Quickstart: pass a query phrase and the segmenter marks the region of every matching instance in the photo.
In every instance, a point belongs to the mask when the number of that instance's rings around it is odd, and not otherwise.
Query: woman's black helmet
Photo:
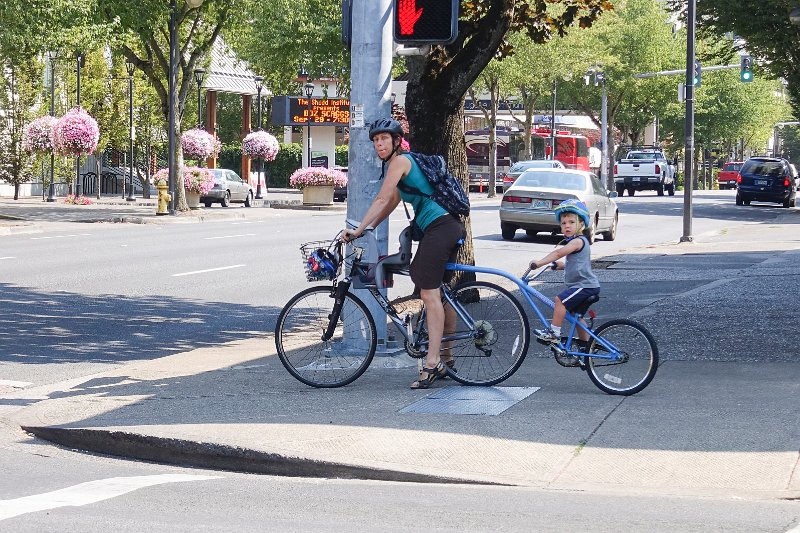
[[[380,133],[389,133],[395,135],[404,136],[404,132],[400,123],[393,119],[387,118],[383,118],[377,120],[370,125],[369,136],[371,142],[374,138],[374,136]]]

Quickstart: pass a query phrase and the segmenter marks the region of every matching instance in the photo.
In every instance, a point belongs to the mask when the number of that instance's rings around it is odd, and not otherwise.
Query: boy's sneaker
[[[544,344],[555,344],[559,343],[560,339],[549,329],[535,329],[534,332],[537,340]]]

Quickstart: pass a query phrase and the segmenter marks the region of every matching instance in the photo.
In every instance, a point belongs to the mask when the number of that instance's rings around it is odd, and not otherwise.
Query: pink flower
[[[184,188],[190,192],[205,194],[213,188],[214,182],[213,174],[207,169],[199,167],[189,166],[183,166],[183,172]]]
[[[302,189],[308,186],[319,185],[326,186],[343,187],[347,185],[347,177],[343,172],[333,169],[321,167],[305,167],[297,170],[290,176],[289,183],[291,187]]]
[[[255,158],[261,158],[267,161],[273,161],[279,150],[279,144],[276,138],[272,135],[264,131],[255,131],[247,135],[243,141],[242,146],[242,150],[245,155]]]
[[[186,156],[195,159],[204,159],[218,154],[221,149],[221,144],[219,140],[206,131],[198,128],[185,131],[181,137],[181,148]]]
[[[401,144],[400,146],[402,151],[410,152],[410,145],[408,141],[404,138],[401,140]]]
[[[159,182],[163,182],[164,184],[168,184],[169,178],[169,169],[167,168],[160,169],[151,177],[153,185],[157,186]]]
[[[85,155],[96,151],[100,135],[99,127],[95,119],[79,106],[70,110],[55,123],[52,128],[52,144],[56,152],[61,155]]]
[[[48,152],[52,150],[52,129],[57,121],[56,118],[48,115],[35,119],[24,127],[23,132],[23,147],[26,151],[33,152]]]
[[[82,195],[78,196],[71,194],[64,199],[64,203],[75,205],[90,205],[93,203],[90,198]]]

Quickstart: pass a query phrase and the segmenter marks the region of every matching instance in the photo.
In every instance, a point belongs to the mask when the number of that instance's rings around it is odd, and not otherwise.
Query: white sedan
[[[615,191],[607,191],[595,175],[585,171],[566,169],[531,169],[525,171],[506,192],[502,199],[499,212],[502,237],[507,240],[513,239],[517,230],[522,228],[530,237],[542,231],[555,235],[560,233],[560,226],[556,220],[553,209],[562,201],[569,199],[577,199],[585,203],[590,213],[592,223],[589,229],[589,239],[592,243],[598,233],[606,240],[613,241],[616,237],[619,215],[617,204],[613,199],[618,195]]]

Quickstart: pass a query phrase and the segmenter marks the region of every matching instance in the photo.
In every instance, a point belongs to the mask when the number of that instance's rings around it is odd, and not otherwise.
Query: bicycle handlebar
[[[521,277],[522,280],[528,283],[540,277],[543,273],[549,269],[553,270],[557,270],[557,263],[553,262],[538,268],[541,269],[534,275],[529,278],[528,276],[533,269],[528,267]]]

